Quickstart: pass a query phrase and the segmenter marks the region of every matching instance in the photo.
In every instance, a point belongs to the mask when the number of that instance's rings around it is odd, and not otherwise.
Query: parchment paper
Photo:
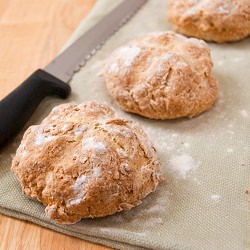
[[[138,35],[152,31],[160,31],[172,29],[166,18],[166,0],[151,0],[125,25],[114,35],[107,42],[87,63],[73,78],[70,84],[73,91],[72,95],[66,102],[80,103],[85,101],[94,100],[105,102],[115,108],[121,116],[140,122],[157,148],[162,162],[162,172],[166,180],[157,188],[156,192],[148,196],[140,206],[128,212],[121,213],[100,219],[86,219],[74,225],[63,226],[47,220],[44,213],[44,206],[38,202],[30,199],[23,195],[19,184],[15,177],[10,170],[11,160],[21,140],[22,133],[10,144],[0,152],[0,212],[4,214],[33,222],[60,232],[120,249],[244,249],[248,248],[247,227],[248,205],[245,191],[248,187],[250,161],[249,157],[250,115],[250,58],[250,39],[228,44],[219,44],[209,43],[214,63],[213,74],[219,79],[219,99],[211,110],[193,119],[180,119],[173,121],[155,121],[122,112],[113,102],[107,93],[103,79],[98,74],[101,69],[103,60],[116,48]],[[99,0],[91,13],[82,23],[68,42],[67,46],[121,1]],[[179,157],[189,158],[194,169],[184,178],[178,178],[177,174],[170,169],[170,161]],[[32,124],[38,124],[51,110],[56,105],[64,101],[48,97],[40,106],[27,125]]]

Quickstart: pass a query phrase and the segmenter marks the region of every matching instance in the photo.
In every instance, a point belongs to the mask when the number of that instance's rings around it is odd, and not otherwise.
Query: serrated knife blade
[[[67,84],[70,80],[75,72],[77,72],[84,63],[104,44],[106,40],[128,20],[141,6],[147,2],[147,0],[125,0],[103,18],[71,45],[67,48],[43,69],[39,69],[32,74],[26,80],[7,96],[0,101],[0,148],[14,135],[21,130],[44,97],[51,95],[56,95],[62,98],[66,98],[70,94],[71,90],[70,86]]]
[[[147,0],[125,0],[95,25],[84,34],[75,42],[67,49],[55,58],[50,64],[46,66],[44,70],[49,73],[55,76],[61,80],[67,83],[71,78],[75,71],[76,72],[87,57],[91,57],[100,46],[120,27],[144,4]]]

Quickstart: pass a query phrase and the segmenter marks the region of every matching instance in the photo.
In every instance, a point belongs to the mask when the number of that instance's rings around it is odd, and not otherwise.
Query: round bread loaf
[[[103,217],[124,210],[128,210],[140,204],[142,199],[148,194],[155,190],[159,180],[159,172],[160,164],[155,149],[142,129],[137,123],[116,117],[114,111],[105,105],[94,102],[89,102],[81,105],[64,104],[54,108],[48,117],[44,119],[40,125],[32,126],[26,131],[12,163],[12,170],[20,181],[25,194],[37,199],[46,206],[45,210],[47,217],[60,223],[69,224],[75,223],[82,218]]]
[[[236,41],[244,38],[250,35],[250,0],[177,0],[168,0],[168,12],[167,10],[168,19],[174,26],[177,31],[186,35],[201,38],[209,41],[222,42]]]
[[[204,41],[193,38],[188,38],[170,31],[168,32],[160,32],[150,33],[139,37],[125,45],[115,50],[105,62],[104,71],[103,73],[107,88],[109,93],[123,110],[141,115],[149,118],[158,119],[170,119],[182,117],[191,117],[196,116],[211,107],[217,98],[217,79],[211,75],[213,64],[211,59],[209,47]]]

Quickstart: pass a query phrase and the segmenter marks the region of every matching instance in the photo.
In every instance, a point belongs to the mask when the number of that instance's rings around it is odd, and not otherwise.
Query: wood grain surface
[[[97,0],[0,0],[0,49],[1,53],[0,62],[0,100],[25,79],[30,74],[38,68],[43,67],[57,54],[80,22],[92,8]],[[60,250],[65,249],[76,250],[80,249],[93,250],[107,250],[108,248],[58,233],[31,223],[0,215],[0,250],[10,250],[14,249],[23,250]]]

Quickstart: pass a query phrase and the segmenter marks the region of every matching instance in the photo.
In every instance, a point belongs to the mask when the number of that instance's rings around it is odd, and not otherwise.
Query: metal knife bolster
[[[14,135],[22,129],[43,98],[49,95],[57,95],[62,98],[66,98],[70,93],[70,86],[66,83],[70,80],[72,76],[89,57],[94,54],[94,53],[126,20],[134,14],[139,7],[148,0],[124,0],[120,5],[113,10],[69,47],[52,61],[44,70],[37,70],[30,76],[18,87],[2,100],[0,102],[0,148]]]

